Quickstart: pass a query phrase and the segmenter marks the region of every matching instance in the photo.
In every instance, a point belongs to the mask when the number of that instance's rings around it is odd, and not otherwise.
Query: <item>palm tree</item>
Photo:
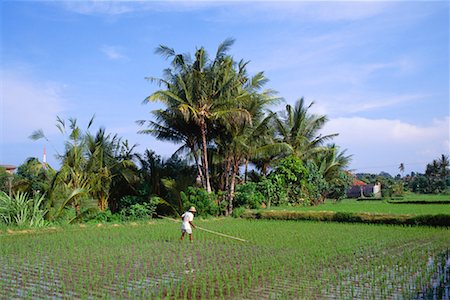
[[[205,179],[199,158],[200,143],[198,138],[200,135],[200,127],[194,122],[190,121],[186,121],[179,111],[168,109],[164,110],[160,109],[151,112],[155,117],[156,121],[147,120],[140,120],[136,122],[142,126],[146,125],[148,129],[141,130],[137,133],[146,134],[150,134],[156,137],[158,140],[169,141],[176,143],[183,143],[181,147],[174,154],[190,153],[192,158],[194,159],[197,170],[197,174],[201,181],[203,186],[205,187],[206,183]]]
[[[247,111],[235,105],[238,98],[229,96],[242,86],[241,73],[245,68],[245,63],[240,64],[236,75],[233,59],[226,54],[235,40],[229,38],[220,44],[213,60],[209,60],[206,52],[203,47],[197,50],[193,62],[189,56],[184,54],[177,54],[173,49],[161,45],[156,52],[168,58],[172,58],[172,68],[164,70],[165,79],[149,78],[149,80],[164,86],[164,89],[159,90],[147,97],[145,101],[159,101],[164,103],[175,116],[181,114],[187,123],[193,122],[198,126],[199,134],[196,138],[200,145],[202,172],[204,179],[204,186],[207,191],[211,192],[207,151],[208,147],[211,122],[227,118],[238,125],[249,121],[250,117]]]
[[[315,102],[312,102],[306,106],[304,99],[300,98],[296,103],[295,108],[287,104],[285,114],[279,114],[275,121],[275,125],[279,139],[290,146],[292,153],[296,156],[304,160],[307,160],[314,157],[318,152],[327,150],[322,145],[339,134],[330,134],[326,135],[318,134],[328,120],[325,115],[318,115],[309,113],[309,110]]]
[[[400,163],[399,168],[400,173],[401,172],[403,178],[403,176],[405,168],[404,163]]]
[[[339,147],[335,144],[331,144],[326,147],[326,150],[320,152],[315,161],[318,166],[321,173],[323,177],[327,182],[331,182],[336,176],[338,172],[346,169],[349,165],[351,161],[351,155],[346,155],[346,150],[339,151]]]
[[[241,108],[246,110],[251,115],[251,121],[245,126],[235,126],[237,124],[229,121],[217,123],[218,133],[214,140],[218,150],[218,154],[223,158],[223,175],[224,179],[222,189],[226,191],[228,206],[227,214],[231,214],[233,209],[233,202],[237,176],[240,166],[244,164],[247,166],[250,160],[258,155],[267,154],[274,150],[279,151],[278,144],[273,144],[273,135],[269,124],[274,114],[265,115],[264,111],[267,106],[281,100],[275,96],[275,92],[271,90],[259,91],[267,81],[262,72],[251,78],[243,80],[244,84],[241,89],[237,89],[235,95],[231,94],[228,96],[240,99]]]
[[[112,181],[115,176],[122,176],[128,178],[123,169],[133,163],[129,160],[119,158],[119,152],[124,149],[121,145],[121,140],[116,136],[106,135],[105,130],[101,128],[94,137],[89,133],[89,129],[93,123],[94,117],[91,118],[85,131],[78,126],[76,119],[70,119],[68,124],[62,119],[57,116],[57,127],[61,133],[67,136],[64,154],[58,156],[62,163],[60,170],[55,174],[51,185],[48,206],[54,208],[53,218],[57,218],[62,212],[67,205],[74,205],[77,217],[81,217],[81,210],[82,206],[88,209],[92,209],[96,206],[101,210],[105,210],[108,206],[108,201],[110,194]],[[42,131],[37,130],[32,136],[33,140],[45,137]],[[97,205],[91,205],[96,202]]]
[[[443,180],[446,180],[449,175],[449,168],[450,164],[449,160],[449,156],[447,155],[442,154],[440,158],[438,160],[439,167],[439,171],[440,175]]]
[[[65,151],[63,155],[58,155],[63,164],[60,169],[56,174],[52,183],[50,196],[53,200],[48,204],[56,206],[56,212],[53,217],[58,217],[62,212],[66,205],[72,204],[75,208],[77,217],[81,216],[81,209],[83,198],[88,195],[90,188],[88,175],[85,171],[87,160],[85,155],[86,145],[86,141],[82,131],[78,126],[76,119],[70,118],[68,129],[63,119],[57,117],[57,127],[61,133],[68,136],[68,139],[65,143]],[[62,193],[65,196],[60,204],[55,202],[60,202],[57,195]],[[94,117],[88,122],[87,131],[92,124]]]

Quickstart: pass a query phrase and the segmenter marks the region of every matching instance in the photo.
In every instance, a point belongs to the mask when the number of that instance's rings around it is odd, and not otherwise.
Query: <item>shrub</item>
[[[281,160],[276,167],[274,172],[268,177],[274,177],[274,179],[286,189],[287,193],[287,202],[291,204],[299,204],[309,202],[309,198],[304,198],[310,196],[305,194],[309,194],[308,187],[306,187],[308,175],[308,171],[303,164],[302,160],[294,156],[290,156]],[[286,204],[284,203],[277,203],[277,205]]]
[[[28,198],[28,193],[16,193],[13,197],[9,197],[5,192],[0,192],[0,221],[9,226],[11,225],[37,227],[45,226],[44,214],[45,216],[46,211],[40,208],[45,196],[37,194],[32,198]]]
[[[305,204],[312,204],[316,205],[321,203],[324,199],[323,195],[328,188],[328,184],[320,172],[317,166],[314,162],[309,161],[306,165],[306,169],[307,171],[304,175],[302,182],[302,189],[303,193],[302,194],[303,198],[308,200]]]
[[[119,212],[123,220],[139,220],[144,219],[151,218],[154,213],[155,213],[157,204],[158,204],[159,200],[157,197],[153,197],[148,200],[144,202],[140,203],[135,203],[128,206],[124,208]],[[128,199],[123,202],[129,201],[133,201],[133,199]],[[132,196],[125,196],[127,197],[132,198]]]
[[[187,192],[180,192],[180,196],[183,204],[183,207],[186,211],[191,206],[195,207],[197,211],[197,215],[202,216],[217,216],[219,213],[219,208],[217,202],[217,198],[216,194],[212,192],[208,193],[207,191],[202,188],[194,187],[188,187]]]
[[[236,194],[234,199],[236,208],[239,207],[251,208],[252,209],[259,208],[264,200],[264,195],[258,191],[258,184],[251,182],[242,185],[238,185],[236,190]]]
[[[258,190],[263,196],[266,200],[267,207],[270,207],[272,205],[281,205],[287,203],[287,198],[288,196],[287,191],[284,186],[285,185],[282,177],[276,174],[272,174],[268,177],[264,177],[258,184]]]
[[[233,208],[232,216],[236,218],[238,218],[242,216],[245,212],[246,211],[245,207],[238,207],[234,209]]]
[[[113,214],[110,209],[106,209],[105,211],[101,211],[97,213],[93,219],[90,221],[102,223],[114,222],[118,222],[123,221],[122,216],[123,215],[117,214]]]
[[[338,201],[339,201],[347,197],[347,193],[348,189],[352,186],[353,177],[347,173],[343,171],[339,171],[337,174],[329,183],[326,195],[328,197],[326,198],[334,199]]]

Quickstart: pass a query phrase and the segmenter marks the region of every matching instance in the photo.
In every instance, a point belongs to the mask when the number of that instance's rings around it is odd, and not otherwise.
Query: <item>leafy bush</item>
[[[302,192],[303,198],[307,199],[305,204],[309,203],[317,205],[324,201],[325,197],[323,196],[328,188],[328,184],[320,172],[317,166],[314,162],[309,161],[306,165],[306,169],[307,171],[304,175],[302,182]]]
[[[281,176],[275,174],[271,174],[270,177],[263,177],[261,181],[258,184],[258,191],[263,195],[266,200],[267,207],[269,207],[274,204],[275,206],[280,205],[287,203],[287,198],[288,196],[287,191],[284,186],[285,186],[284,181]]]
[[[217,202],[217,196],[214,192],[209,193],[205,190],[201,188],[195,187],[188,187],[187,192],[180,192],[180,196],[183,204],[183,207],[186,211],[191,206],[195,207],[197,211],[197,215],[202,216],[217,216],[219,213],[219,208]]]
[[[235,207],[237,208],[233,209],[232,216],[236,218],[238,218],[242,216],[245,212],[246,211],[245,207]]]
[[[339,171],[335,177],[330,181],[328,187],[326,197],[330,199],[334,199],[338,201],[339,201],[347,197],[347,192],[350,187],[351,187],[353,179],[353,177],[346,172],[342,171]]]
[[[123,215],[117,214],[113,214],[110,209],[106,209],[105,211],[101,211],[96,214],[92,220],[91,218],[91,222],[100,223],[116,222],[120,222],[123,221],[122,216]]]
[[[45,210],[41,209],[41,205],[44,199],[44,196],[38,194],[32,198],[29,199],[27,193],[18,193],[13,196],[15,197],[9,197],[5,192],[0,192],[0,221],[8,225],[26,226],[35,227],[40,227],[45,225],[44,216],[46,212]]]
[[[124,208],[120,211],[120,214],[123,220],[138,220],[142,219],[151,218],[154,213],[155,213],[158,202],[157,198],[154,197],[150,199],[149,198],[148,202],[138,203],[133,204]]]
[[[238,185],[234,201],[235,201],[235,207],[255,208],[259,208],[264,200],[264,195],[258,191],[258,184],[251,182],[242,185]]]
[[[427,177],[419,175],[419,176],[412,177],[414,178],[409,182],[409,188],[412,192],[417,193],[427,193],[428,183]]]
[[[306,179],[308,176],[308,171],[303,164],[303,163],[298,157],[291,156],[281,160],[276,167],[274,172],[268,177],[273,176],[278,177],[278,181],[282,183],[284,187],[287,191],[287,200],[289,204],[301,204],[309,201],[309,199],[305,199],[305,191],[308,189],[304,187],[307,183]],[[278,204],[284,204],[283,202]]]
[[[399,197],[403,196],[404,192],[404,189],[403,182],[396,182],[396,183],[392,185],[392,196],[395,197]]]
[[[280,160],[274,171],[270,173],[266,180],[264,178],[259,185],[259,190],[268,200],[268,206],[273,205],[300,205],[319,204],[323,199],[323,195],[327,188],[328,184],[323,177],[315,163],[309,162],[304,165],[301,159],[291,156]]]

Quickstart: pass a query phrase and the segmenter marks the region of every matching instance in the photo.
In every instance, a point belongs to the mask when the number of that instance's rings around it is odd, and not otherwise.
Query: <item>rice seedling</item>
[[[298,298],[369,299],[390,298],[394,299],[411,298],[427,292],[427,288],[448,285],[448,257],[450,241],[450,232],[447,228],[414,227],[358,224],[320,223],[312,222],[225,219],[203,224],[212,230],[244,239],[249,242],[242,242],[196,230],[194,243],[179,243],[179,225],[166,221],[158,221],[151,225],[143,224],[136,226],[69,227],[64,230],[42,234],[38,232],[21,235],[0,234],[0,298],[26,299],[31,298],[121,298],[126,299],[145,298],[206,299],[228,298],[243,299],[287,299]]]

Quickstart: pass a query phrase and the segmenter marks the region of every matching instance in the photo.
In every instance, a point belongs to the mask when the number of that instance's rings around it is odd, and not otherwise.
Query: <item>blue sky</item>
[[[177,145],[157,141],[149,136],[136,134],[139,128],[134,121],[150,118],[150,111],[161,106],[157,104],[142,104],[143,99],[158,88],[144,79],[148,76],[160,77],[169,63],[153,52],[162,43],[182,53],[194,53],[196,48],[203,46],[213,55],[219,43],[229,37],[237,39],[230,52],[236,59],[249,60],[249,72],[263,71],[270,80],[266,87],[276,90],[286,101],[271,109],[278,111],[302,97],[308,102],[314,101],[313,112],[327,115],[330,119],[322,133],[340,133],[334,141],[354,157],[350,168],[356,172],[388,172],[396,176],[400,163],[404,163],[406,172],[424,172],[426,164],[443,154],[449,155],[449,1],[416,1],[306,2],[302,1],[270,2],[266,1],[196,2],[170,1],[163,2],[103,1],[2,1],[1,6],[1,107],[0,164],[20,165],[29,157],[42,158],[43,148],[47,148],[47,161],[54,166],[58,166],[55,154],[64,150],[63,137],[56,128],[56,117],[76,118],[83,129],[95,113],[94,131],[101,126],[139,146],[138,152],[148,148],[167,158],[177,149]],[[49,140],[32,141],[28,137],[35,129],[43,129]]]

